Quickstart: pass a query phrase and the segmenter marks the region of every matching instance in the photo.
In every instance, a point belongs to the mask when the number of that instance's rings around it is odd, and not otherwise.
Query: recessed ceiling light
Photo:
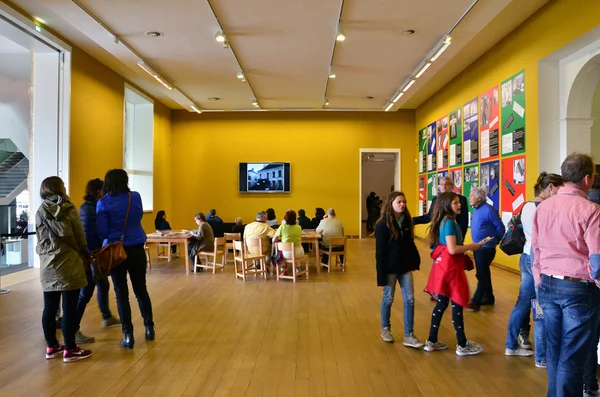
[[[218,31],[215,36],[215,40],[222,43],[226,41],[226,37],[223,31]]]
[[[411,29],[406,29],[408,30],[404,30],[400,33],[403,35],[410,36],[410,35],[414,35],[416,32],[415,30]]]
[[[220,101],[223,99],[219,97],[210,97],[208,98],[207,99],[207,100],[213,102]]]
[[[368,100],[372,100],[375,98],[372,96],[367,96],[363,99]]]
[[[148,31],[150,32],[146,32],[147,37],[156,38],[164,36],[165,35],[161,32],[155,31]]]
[[[41,19],[43,18],[35,17],[34,19],[38,22],[44,24],[46,24],[45,20]]]

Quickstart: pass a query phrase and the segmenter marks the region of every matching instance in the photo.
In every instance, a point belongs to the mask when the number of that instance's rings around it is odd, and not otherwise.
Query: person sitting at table
[[[197,230],[191,232],[192,240],[187,251],[192,262],[193,263],[196,256],[203,251],[214,251],[214,234],[211,226],[206,220],[206,216],[201,212],[195,215],[195,221],[198,226]],[[200,258],[198,258],[198,264],[200,264]],[[204,271],[201,267],[199,271]]]
[[[323,208],[318,207],[315,211],[315,217],[312,219],[311,224],[311,229],[316,229],[325,215],[325,212]]]
[[[277,226],[279,225],[278,221],[277,221],[275,212],[273,208],[268,208],[266,211],[267,219],[266,224],[272,227]]]
[[[336,219],[336,213],[334,209],[330,208],[324,218],[316,229],[316,233],[322,234],[322,249],[329,251],[329,243],[332,237],[344,237],[344,229],[343,224],[340,220]],[[328,253],[322,253],[322,263],[329,264],[329,257]],[[331,251],[343,251],[343,246],[333,246]],[[340,254],[340,261],[344,264],[344,256]]]
[[[206,216],[206,222],[207,222],[212,226],[217,224],[221,224],[224,222],[223,221],[220,217],[216,215],[217,213],[216,209],[211,209],[209,212],[208,216]]]
[[[311,227],[311,220],[306,215],[305,210],[301,209],[298,212],[298,216],[297,221],[301,228],[304,229],[310,229]]]
[[[305,253],[301,244],[302,234],[302,229],[296,222],[296,213],[292,210],[287,210],[284,217],[285,222],[277,230],[276,234],[273,238],[273,242],[274,244],[280,241],[284,243],[294,243],[294,254],[296,259],[304,257]],[[283,257],[287,259],[292,259],[292,251],[283,251]]]
[[[266,255],[266,264],[270,265],[271,247],[271,238],[276,235],[276,230],[267,224],[267,214],[263,211],[259,211],[255,221],[245,226],[243,234],[243,240],[245,241],[249,238],[257,238],[262,240],[262,252],[260,252],[254,247],[248,247],[249,254],[254,255],[260,255],[258,254]]]
[[[172,231],[171,227],[169,223],[166,219],[166,213],[164,210],[160,210],[159,212],[158,210],[155,220],[155,228],[157,232],[162,233],[166,233]],[[175,244],[171,246],[171,250],[173,254],[175,254],[177,250],[177,244]]]
[[[241,217],[236,217],[234,223],[235,221],[235,223],[232,229],[232,233],[240,233],[240,236],[242,236],[244,232],[244,228],[243,221]]]

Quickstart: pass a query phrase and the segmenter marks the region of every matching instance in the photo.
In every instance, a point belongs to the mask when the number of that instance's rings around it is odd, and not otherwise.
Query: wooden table
[[[315,253],[315,262],[317,274],[320,274],[320,267],[321,267],[320,263],[319,242],[322,236],[317,233],[312,232],[302,236],[302,243],[308,243],[313,245],[313,250]]]
[[[174,233],[163,235],[155,233],[147,235],[147,243],[164,243],[168,242],[175,243],[184,243],[184,253],[185,259],[186,275],[189,275],[189,267],[190,267],[188,251],[189,239],[191,236],[191,234],[183,233]],[[171,251],[169,248],[168,253],[168,261],[171,262]]]

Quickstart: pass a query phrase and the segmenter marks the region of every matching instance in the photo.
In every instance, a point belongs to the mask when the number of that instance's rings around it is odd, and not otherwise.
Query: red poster
[[[454,186],[454,192],[457,194],[462,195],[463,187],[463,171],[462,167],[460,168],[456,168],[450,169],[449,175],[453,182]]]
[[[427,211],[427,175],[420,175],[419,178],[419,194],[418,211],[418,215],[423,215],[428,212]]]
[[[449,146],[448,123],[448,116],[444,116],[444,117],[438,120],[436,124],[437,132],[437,170],[443,170],[448,168],[448,150]]]
[[[525,159],[525,155],[502,159],[501,210],[502,220],[506,224],[514,214],[518,214],[521,210],[526,201],[525,167],[526,167]]]
[[[496,86],[479,96],[479,120],[480,124],[479,128],[480,140],[480,161],[485,161],[499,158],[499,123],[500,125],[498,94],[499,87]]]

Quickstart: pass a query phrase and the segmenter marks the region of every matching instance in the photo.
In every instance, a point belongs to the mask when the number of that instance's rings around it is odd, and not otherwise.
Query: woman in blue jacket
[[[123,235],[122,242],[128,258],[119,266],[110,272],[114,286],[121,323],[124,336],[119,345],[132,349],[134,345],[133,326],[131,319],[131,310],[129,300],[129,291],[127,281],[127,274],[129,273],[133,290],[136,296],[146,330],[145,335],[146,340],[155,340],[155,333],[151,301],[146,286],[146,266],[147,260],[144,247],[146,235],[141,225],[143,209],[140,193],[129,190],[128,183],[128,175],[124,169],[116,169],[106,172],[104,190],[105,196],[98,201],[97,208],[97,214],[98,234],[104,239],[103,246],[119,241]],[[128,217],[126,210],[130,207]]]

